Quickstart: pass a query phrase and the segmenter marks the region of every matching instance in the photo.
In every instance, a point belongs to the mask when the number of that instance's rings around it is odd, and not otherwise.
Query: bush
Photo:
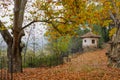
[[[61,56],[59,55],[53,54],[49,54],[51,55],[37,56],[26,56],[26,60],[24,62],[23,67],[47,67],[56,66],[63,63],[63,60]]]

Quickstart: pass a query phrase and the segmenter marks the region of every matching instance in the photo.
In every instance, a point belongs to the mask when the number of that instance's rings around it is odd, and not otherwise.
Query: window
[[[92,44],[95,44],[95,40],[92,40]]]
[[[86,42],[86,40],[83,41]]]

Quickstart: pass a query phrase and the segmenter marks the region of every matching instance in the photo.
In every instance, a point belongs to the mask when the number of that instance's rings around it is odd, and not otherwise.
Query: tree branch
[[[115,24],[116,26],[116,21],[115,17],[109,9],[109,13]]]
[[[55,26],[51,21],[47,20],[35,20],[37,21],[34,20],[32,21],[23,27],[22,27],[21,31],[26,28],[30,26],[32,24],[36,22],[44,22],[52,24],[53,28],[61,34],[63,33],[56,27]]]
[[[51,23],[51,21],[49,20],[54,19],[61,19],[65,20],[65,22],[55,21],[58,23],[66,24],[68,22],[72,22],[74,21],[69,21],[66,19],[62,17],[52,17],[46,20],[34,20],[29,23],[20,29],[22,30],[26,28],[32,24],[36,22],[40,22]]]
[[[8,45],[12,42],[12,38],[13,39],[11,35],[7,29],[3,30],[0,30],[0,32],[4,40],[7,44]],[[4,27],[5,28],[4,24],[0,21],[0,28]]]
[[[112,0],[111,1],[113,6],[115,10],[116,14],[119,13],[119,7],[118,9],[114,1]]]
[[[62,35],[64,33],[58,29],[55,25],[54,23],[51,23],[53,28],[60,34]]]
[[[36,22],[43,22],[47,23],[52,24],[52,27],[61,34],[63,33],[63,32],[59,30],[53,22],[54,21],[50,21],[56,19],[62,19],[66,21],[62,22],[56,20],[55,22],[58,23],[66,24],[68,22],[73,22],[75,21],[70,21],[69,19],[69,21],[63,17],[51,17],[51,18],[44,20],[34,20],[29,23],[21,28],[21,31],[26,28],[30,26],[32,24]]]
[[[34,20],[32,21],[20,29],[22,30],[28,27],[32,24],[36,22],[46,22],[46,23],[50,20]]]

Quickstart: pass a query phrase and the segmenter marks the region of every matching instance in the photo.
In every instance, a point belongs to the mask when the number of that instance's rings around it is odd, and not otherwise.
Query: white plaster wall
[[[97,47],[98,43],[98,38],[83,38],[82,42],[82,46],[83,48],[88,47]],[[95,40],[95,43],[93,45],[92,40]],[[84,41],[85,39],[86,41],[87,42]]]

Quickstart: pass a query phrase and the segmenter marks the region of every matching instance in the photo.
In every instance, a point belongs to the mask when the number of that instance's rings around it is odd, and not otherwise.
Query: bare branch
[[[50,20],[34,20],[32,21],[20,29],[22,30],[28,27],[32,24],[36,22],[46,22],[46,23]]]

